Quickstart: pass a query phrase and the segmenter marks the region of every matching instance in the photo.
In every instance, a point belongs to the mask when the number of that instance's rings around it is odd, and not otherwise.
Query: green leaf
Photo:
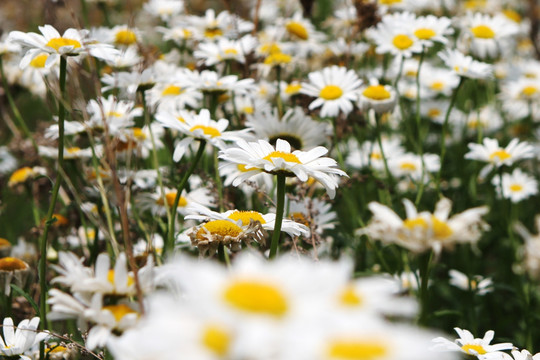
[[[39,316],[39,308],[35,301],[32,299],[30,295],[21,288],[14,284],[10,284],[11,288],[18,294],[24,297],[30,304]]]

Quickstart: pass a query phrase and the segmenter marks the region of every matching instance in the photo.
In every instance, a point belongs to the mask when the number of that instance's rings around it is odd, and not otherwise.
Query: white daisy
[[[353,111],[353,103],[357,101],[358,97],[358,89],[362,82],[353,70],[349,70],[344,67],[333,66],[324,68],[320,71],[308,73],[309,83],[303,83],[300,92],[313,97],[318,98],[309,105],[310,110],[317,108],[322,106],[320,114],[321,117],[334,117],[338,115],[341,110],[345,115]]]
[[[478,356],[497,351],[512,349],[513,345],[509,343],[490,344],[494,337],[494,331],[490,330],[486,332],[483,338],[475,338],[468,330],[457,328],[454,329],[460,337],[453,342],[441,337],[433,339],[436,344],[430,349],[436,351],[459,351],[469,355],[474,355]]]
[[[445,49],[437,54],[444,62],[446,66],[453,70],[458,75],[464,77],[476,79],[487,79],[493,77],[493,66],[489,64],[477,61],[471,57],[465,55],[458,50]]]
[[[491,278],[485,278],[479,275],[475,275],[470,278],[465,274],[452,268],[449,272],[449,276],[450,278],[449,283],[454,286],[466,291],[470,290],[474,291],[478,295],[484,295],[489,292],[493,291],[493,282]]]
[[[380,85],[377,79],[372,78],[370,81],[369,85],[365,85],[359,89],[359,108],[366,112],[372,109],[379,114],[392,111],[396,104],[397,100],[397,94],[391,85]]]
[[[151,0],[144,4],[143,9],[150,14],[160,18],[163,21],[168,21],[172,18],[182,13],[185,5],[183,0]]]
[[[538,193],[538,183],[535,178],[527,174],[517,167],[511,174],[505,173],[502,174],[502,185],[501,182],[501,177],[497,176],[493,177],[492,183],[495,187],[499,196],[510,200],[514,203],[516,203],[526,199]]]
[[[12,31],[9,35],[10,41],[19,44],[28,49],[25,54],[20,63],[21,68],[27,67],[33,59],[42,53],[45,52],[50,54],[45,63],[45,67],[49,67],[59,60],[59,56],[74,56],[86,53],[99,58],[106,59],[117,54],[118,50],[109,45],[96,43],[88,38],[89,31],[85,30],[67,29],[62,36],[51,24],[38,27],[42,35],[35,33],[25,33],[18,31]]]
[[[244,166],[246,170],[250,170],[255,169],[273,174],[284,174],[287,176],[296,176],[301,181],[307,181],[310,176],[320,182],[325,188],[331,198],[335,197],[335,190],[338,185],[337,179],[331,175],[347,176],[342,170],[336,168],[337,164],[336,161],[328,157],[321,157],[329,151],[325,148],[320,146],[307,151],[294,150],[292,153],[290,144],[286,140],[277,139],[275,149],[269,142],[262,140],[255,142],[248,142],[241,140],[237,142],[237,147],[232,147],[222,150],[219,157],[224,160],[232,163]],[[251,171],[247,171],[236,178],[232,183],[234,187],[256,174]]]
[[[212,66],[219,63],[232,60],[243,64],[245,61],[245,56],[252,52],[256,45],[256,39],[250,35],[247,35],[238,40],[230,40],[225,38],[221,38],[216,42],[202,42],[194,52],[194,57],[201,60],[206,66]]]
[[[225,141],[238,141],[245,137],[249,129],[245,129],[240,131],[225,131],[229,124],[229,121],[225,119],[220,119],[216,121],[210,118],[210,112],[206,109],[202,109],[197,116],[186,113],[184,118],[180,119],[167,112],[161,112],[156,115],[156,119],[162,126],[177,130],[187,136],[176,144],[175,150],[173,155],[173,159],[176,163],[182,158],[190,144],[197,140],[203,140],[207,141],[214,146],[220,149],[225,148]]]
[[[29,360],[32,358],[24,354],[33,347],[48,337],[48,333],[40,332],[37,329],[40,321],[39,317],[35,317],[30,320],[26,319],[21,321],[18,326],[14,326],[12,318],[8,317],[3,319],[3,339],[0,335],[0,355],[7,357],[18,356],[22,359]]]

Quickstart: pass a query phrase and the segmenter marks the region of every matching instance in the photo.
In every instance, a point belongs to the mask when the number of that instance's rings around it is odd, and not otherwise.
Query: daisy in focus
[[[433,340],[436,344],[430,349],[434,351],[459,351],[469,355],[474,355],[479,357],[488,353],[491,353],[503,350],[508,350],[514,348],[511,343],[490,344],[494,337],[494,331],[491,330],[487,331],[483,338],[475,338],[468,330],[457,328],[454,329],[460,337],[453,342],[442,337],[438,337]]]
[[[38,332],[37,329],[40,321],[39,317],[35,317],[30,320],[26,319],[21,321],[16,327],[14,324],[12,318],[7,317],[3,319],[3,339],[0,335],[0,355],[7,358],[19,356],[22,360],[31,360],[30,353],[31,348],[38,344],[49,336],[46,332]]]
[[[303,83],[300,92],[309,96],[318,98],[309,105],[309,109],[312,110],[321,106],[320,117],[335,117],[341,112],[346,115],[353,110],[353,103],[357,101],[358,97],[358,90],[362,82],[353,70],[349,70],[344,67],[333,66],[324,68],[320,71],[308,73],[309,83]]]
[[[322,184],[331,198],[335,197],[335,191],[338,186],[338,182],[335,175],[346,176],[345,172],[337,168],[337,161],[328,157],[323,157],[328,151],[325,147],[319,146],[307,151],[296,150],[292,151],[289,143],[282,139],[277,139],[275,147],[266,141],[262,140],[255,142],[237,141],[237,146],[225,149],[220,152],[219,158],[231,163],[241,165],[246,171],[233,180],[232,185],[235,186],[255,175],[256,171],[263,171],[272,174],[283,174],[287,176],[295,176],[301,181],[306,182],[310,176]]]

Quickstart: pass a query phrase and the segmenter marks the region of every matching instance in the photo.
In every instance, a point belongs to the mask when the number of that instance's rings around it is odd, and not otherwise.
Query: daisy
[[[243,94],[251,92],[254,90],[254,79],[249,78],[238,80],[238,76],[234,75],[229,75],[221,77],[214,71],[204,70],[200,73],[195,73],[188,84],[190,86],[204,93],[218,93],[233,92],[236,94]]]
[[[493,105],[487,105],[479,109],[470,112],[466,115],[457,112],[461,115],[457,117],[451,115],[450,122],[456,124],[456,131],[462,131],[465,126],[467,133],[477,133],[480,129],[485,133],[492,133],[500,129],[504,124],[499,110]]]
[[[87,159],[93,157],[92,149],[90,148],[82,149],[76,146],[71,147],[65,147],[63,155],[66,160],[81,159]],[[58,158],[58,150],[56,147],[38,146],[38,151],[39,155],[50,158]],[[96,148],[96,156],[100,156],[101,151]]]
[[[513,345],[509,343],[490,344],[494,337],[494,331],[491,330],[487,331],[483,338],[475,338],[468,330],[457,328],[454,329],[460,337],[453,342],[442,337],[438,337],[432,340],[437,344],[430,349],[434,351],[459,351],[469,355],[473,355],[478,356],[497,351],[512,349]]]
[[[222,11],[216,16],[214,9],[207,9],[205,13],[204,17],[200,17],[191,15],[186,18],[187,23],[194,28],[195,32],[194,36],[200,40],[215,40],[223,37],[234,38],[239,34],[250,32],[253,28],[253,23],[244,20],[237,16],[232,14],[227,11]]]
[[[306,182],[310,176],[312,177],[323,185],[331,198],[335,197],[335,190],[338,185],[336,178],[331,175],[347,176],[342,170],[336,168],[337,164],[335,160],[327,157],[321,157],[329,151],[325,148],[320,146],[307,151],[301,151],[299,150],[291,151],[291,146],[286,140],[277,139],[275,149],[269,142],[262,140],[255,142],[248,142],[241,140],[236,142],[237,147],[232,147],[222,150],[219,157],[224,160],[238,165],[242,165],[247,171],[235,179],[232,184],[235,186],[255,175],[255,171],[250,171],[255,168],[258,172],[262,171],[273,174],[282,174],[288,176],[296,176],[301,181]]]
[[[194,204],[187,209],[188,214],[185,218],[187,220],[192,219],[201,221],[202,220],[228,220],[233,222],[239,226],[244,227],[248,226],[253,222],[257,221],[261,224],[262,228],[268,231],[274,229],[276,215],[273,213],[264,214],[256,211],[251,211],[231,210],[221,213],[215,212],[202,205]],[[309,237],[309,229],[303,224],[286,219],[284,218],[281,230],[292,237],[297,236]]]
[[[464,21],[465,23],[465,30],[462,34],[466,41],[470,41],[470,49],[472,53],[482,59],[498,57],[499,49],[505,45],[504,41],[517,34],[518,30],[517,26],[507,18],[501,15],[497,15],[493,17],[489,15],[480,13],[470,13],[470,11]]]
[[[493,291],[493,282],[491,278],[485,278],[479,275],[472,276],[472,278],[470,278],[465,274],[461,272],[454,269],[450,269],[449,274],[450,278],[449,283],[454,286],[466,291],[470,290],[474,291],[478,295],[484,295],[489,292]]]
[[[325,230],[330,230],[335,228],[337,217],[336,212],[332,211],[332,205],[328,202],[315,198],[306,198],[302,200],[288,200],[286,207],[288,210],[288,214],[289,218],[298,223],[306,225],[315,234],[322,235]]]
[[[422,156],[411,153],[404,153],[402,154],[397,154],[388,159],[388,167],[393,176],[398,177],[409,177],[416,181],[421,181],[425,182],[429,181],[429,173],[434,173],[440,170],[440,159],[438,154],[423,154]]]
[[[454,32],[451,26],[451,20],[446,17],[437,17],[433,15],[428,15],[419,17],[416,19],[412,30],[415,37],[419,39],[420,43],[425,47],[429,47],[433,46],[435,42],[446,45],[448,41],[447,36],[452,35]]]
[[[521,169],[517,168],[510,174],[504,173],[501,177],[497,176],[493,177],[492,183],[495,187],[499,196],[510,200],[511,202],[516,203],[526,199],[538,193],[538,183],[535,178],[525,173]]]
[[[372,109],[379,114],[392,111],[396,104],[397,100],[397,95],[395,90],[389,85],[380,85],[377,79],[370,79],[370,84],[360,88],[359,93],[359,108],[366,112]]]
[[[127,25],[117,25],[111,29],[107,29],[105,34],[106,38],[103,39],[103,42],[109,43],[121,48],[126,48],[132,46],[136,46],[140,42],[142,38],[141,33],[138,29],[130,27]]]
[[[382,137],[381,142],[383,151],[382,152],[378,142],[366,141],[359,147],[355,140],[351,140],[348,147],[350,150],[349,154],[346,159],[346,163],[352,167],[359,168],[370,167],[379,171],[385,171],[385,166],[383,157],[383,153],[387,160],[388,161],[394,157],[398,157],[405,153],[405,149],[403,147],[400,139],[396,137]]]
[[[252,35],[247,35],[238,40],[230,40],[225,38],[221,38],[216,42],[202,42],[194,52],[194,57],[200,59],[207,66],[212,66],[225,61],[235,61],[243,64],[245,61],[245,56],[252,52],[256,45],[257,41]]]
[[[412,202],[407,199],[403,200],[407,218],[402,219],[390,208],[375,202],[367,204],[374,216],[366,228],[359,230],[359,232],[386,243],[395,243],[411,251],[419,253],[432,248],[437,255],[445,248],[450,248],[459,243],[468,243],[473,244],[477,242],[482,234],[482,230],[489,228],[482,218],[488,211],[487,207],[472,208],[450,217],[451,203],[447,198],[443,198],[436,205],[433,214],[425,211],[419,213]]]
[[[446,69],[423,65],[420,77],[420,81],[422,87],[421,91],[425,89],[425,94],[430,97],[439,95],[450,96],[455,88],[458,86],[460,78],[454,71]]]
[[[88,53],[92,56],[103,59],[109,58],[119,52],[110,45],[95,43],[88,37],[89,31],[85,30],[67,29],[62,36],[55,28],[50,25],[38,26],[42,35],[35,33],[25,33],[18,31],[12,31],[9,35],[9,40],[28,49],[25,54],[20,63],[21,68],[27,67],[33,59],[44,52],[50,54],[45,63],[45,67],[50,67],[58,60],[60,56],[76,56],[84,53]]]
[[[44,340],[49,336],[46,332],[38,332],[37,329],[40,321],[39,317],[35,317],[30,320],[26,319],[22,320],[15,328],[12,318],[8,317],[3,319],[3,338],[0,336],[0,355],[7,357],[18,356],[22,359],[29,360],[32,358],[24,354],[39,343]]]
[[[309,105],[309,109],[312,110],[322,106],[320,114],[321,117],[334,117],[338,115],[340,111],[346,115],[353,110],[353,103],[357,101],[358,97],[357,93],[362,82],[353,70],[349,70],[345,67],[331,66],[319,71],[308,73],[309,83],[302,83],[301,93],[318,98]]]
[[[307,19],[302,16],[302,12],[298,11],[290,18],[284,20],[284,28],[286,31],[286,35],[290,40],[295,41],[305,41],[312,40],[314,36],[320,38],[320,34],[318,34],[313,24]]]
[[[413,26],[415,23],[415,16],[411,13],[405,12],[403,13],[397,13],[389,15],[385,15],[377,27],[368,29],[366,34],[370,40],[377,45],[376,50],[377,54],[384,54],[389,53],[400,58],[408,58],[412,57],[413,53],[421,53],[423,48],[422,43],[413,33]]]
[[[24,261],[14,257],[9,256],[7,257],[0,258],[0,292],[7,296],[11,295],[11,284],[24,288],[26,285],[31,269],[29,265]]]
[[[176,144],[175,150],[172,158],[176,162],[180,161],[190,144],[197,140],[204,140],[208,142],[219,149],[225,148],[225,141],[240,141],[250,129],[246,129],[239,131],[225,131],[229,124],[229,121],[225,119],[220,119],[217,121],[210,119],[210,112],[206,109],[202,109],[198,115],[191,115],[187,113],[185,117],[182,121],[166,112],[158,113],[155,118],[162,126],[176,130],[187,136]]]
[[[522,159],[532,158],[534,155],[534,147],[526,142],[521,142],[516,138],[512,139],[508,145],[504,148],[500,147],[497,139],[485,138],[483,140],[483,144],[469,143],[468,146],[470,151],[465,154],[465,159],[471,159],[489,163],[481,170],[480,175],[481,178],[485,177],[494,167],[498,168],[505,165],[510,166]]]
[[[331,130],[329,124],[312,120],[312,118],[306,115],[300,107],[290,108],[280,119],[277,109],[270,110],[268,109],[258,110],[253,114],[247,116],[247,120],[245,126],[251,128],[255,135],[256,139],[261,139],[266,140],[274,146],[278,138],[288,141],[292,148],[298,150],[308,150],[325,143]]]
[[[185,5],[183,0],[151,0],[144,4],[143,9],[150,14],[160,18],[163,21],[167,22],[172,18],[182,13]]]
[[[493,66],[489,64],[477,61],[471,57],[465,55],[458,50],[445,49],[437,54],[444,61],[445,65],[454,71],[458,76],[476,79],[487,79],[493,77]]]
[[[163,195],[158,187],[155,192],[141,194],[136,201],[142,210],[149,210],[155,216],[165,216],[167,213],[167,208],[172,209],[177,194],[177,190],[164,187],[163,190]],[[188,215],[188,207],[197,204],[208,206],[214,205],[214,199],[207,188],[202,187],[189,191],[183,190],[178,203],[177,212],[183,215]]]

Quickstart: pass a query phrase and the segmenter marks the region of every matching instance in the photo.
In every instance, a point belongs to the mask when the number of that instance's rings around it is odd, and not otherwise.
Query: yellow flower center
[[[382,160],[383,158],[382,159],[382,154],[379,152],[375,152],[375,151],[371,153],[370,158],[374,160]]]
[[[415,31],[414,34],[418,39],[424,40],[428,40],[435,36],[437,34],[432,29],[426,28],[420,28]]]
[[[174,205],[174,201],[176,197],[177,193],[177,191],[170,191],[172,192],[168,192],[165,194],[165,198],[169,207],[171,207]],[[178,203],[178,207],[183,207],[187,206],[188,203],[186,198],[182,196],[181,196]],[[161,205],[159,206],[163,206],[166,204],[165,203],[162,196],[160,198],[156,200],[156,204]]]
[[[395,36],[392,42],[394,46],[400,50],[405,50],[409,48],[413,45],[414,41],[408,36],[404,34],[400,34]]]
[[[513,184],[509,187],[512,192],[521,192],[523,190],[523,186],[519,184]]]
[[[339,98],[343,95],[343,91],[339,86],[333,85],[326,85],[325,87],[321,89],[319,96],[319,97],[324,99],[327,100],[334,100]]]
[[[402,2],[402,0],[379,0],[379,3],[383,5],[390,5],[397,4]]]
[[[400,164],[400,168],[403,170],[408,171],[415,171],[417,168],[415,164],[411,162],[404,162]]]
[[[440,91],[444,89],[444,82],[440,81],[436,81],[432,83],[431,84],[431,89],[436,91]]]
[[[360,360],[371,360],[378,359],[386,355],[388,351],[386,346],[380,343],[367,341],[368,340],[361,338],[363,339],[335,340],[330,343],[328,349],[328,354],[331,359]]]
[[[481,9],[485,8],[487,4],[487,0],[466,0],[464,4],[465,8],[470,10],[475,9]]]
[[[242,221],[242,225],[249,225],[252,220],[254,221],[258,221],[262,224],[265,224],[266,222],[260,213],[255,211],[235,211],[229,215],[228,218],[233,220],[236,221],[240,220]]]
[[[528,97],[530,97],[534,95],[538,92],[538,88],[534,86],[526,86],[526,87],[522,89],[522,94]]]
[[[18,270],[24,270],[28,268],[28,265],[23,261],[19,259],[11,257],[3,257],[5,258],[0,258],[0,271],[7,271],[12,272]]]
[[[47,349],[47,353],[59,353],[64,352],[68,350],[66,347],[58,345],[59,346],[55,346],[52,348]]]
[[[176,96],[182,94],[184,91],[181,87],[173,85],[170,85],[162,91],[162,96]]]
[[[509,154],[506,150],[502,149],[498,150],[497,150],[490,154],[489,159],[492,161],[503,161],[507,159],[511,158],[511,154]]]
[[[432,218],[432,223],[434,235],[436,238],[443,239],[447,238],[452,235],[453,232],[449,225],[444,221],[439,220],[439,219],[432,215],[431,220]]]
[[[231,342],[231,338],[229,334],[223,327],[215,325],[208,325],[204,330],[202,336],[202,342],[204,346],[213,352],[218,356],[223,357],[227,354],[230,347]]]
[[[267,160],[273,163],[273,158],[279,158],[283,159],[288,162],[301,163],[297,156],[291,153],[287,153],[280,151],[273,151],[262,159]]]
[[[247,172],[253,170],[253,168],[247,168],[247,166],[243,164],[238,164],[237,167],[238,170],[242,172]]]
[[[226,220],[213,220],[203,225],[198,231],[196,235],[197,239],[201,240],[205,240],[204,235],[208,233],[208,232],[213,235],[218,235],[224,237],[228,236],[233,237],[238,237],[242,232],[242,228],[230,221]]]
[[[284,90],[286,94],[290,95],[299,93],[299,92],[301,89],[301,85],[297,83],[298,84],[288,84]]]
[[[517,23],[521,23],[522,19],[520,14],[513,10],[509,9],[506,9],[501,12],[506,16],[506,17],[513,21]]]
[[[229,48],[224,50],[224,54],[231,55],[238,55],[238,51],[236,49],[232,48]]]
[[[48,41],[46,45],[47,47],[51,47],[57,51],[62,47],[67,46],[71,46],[75,49],[79,48],[82,46],[80,42],[76,40],[67,38],[63,38],[61,37],[59,38],[54,38]]]
[[[68,147],[70,148],[66,148],[66,152],[69,154],[75,154],[81,151],[82,150],[78,147]]]
[[[194,131],[199,129],[203,131],[204,135],[207,135],[213,138],[221,135],[220,131],[217,129],[213,127],[201,125],[196,125],[190,129],[190,132],[194,132]]]
[[[116,321],[119,322],[124,316],[128,314],[137,313],[136,311],[132,309],[128,306],[124,304],[120,304],[118,305],[109,305],[102,307],[104,308],[101,309],[110,311],[113,315]]]
[[[407,219],[403,222],[404,227],[410,230],[413,230],[419,227],[425,229],[429,228],[427,223],[424,218],[418,217],[417,218]]]
[[[254,112],[254,108],[250,106],[245,106],[247,107],[243,107],[242,111],[246,114],[253,114]]]
[[[436,108],[433,108],[428,110],[428,116],[431,118],[435,118],[440,115],[441,115],[441,111],[440,110]]]
[[[307,29],[300,23],[295,21],[287,22],[286,29],[290,34],[294,35],[303,40],[307,40],[309,36]]]
[[[495,37],[495,32],[489,27],[485,25],[479,25],[472,28],[471,27],[471,31],[476,38],[487,39],[491,39]]]
[[[348,285],[342,292],[339,299],[341,303],[342,304],[346,306],[353,307],[361,305],[363,301],[362,297],[359,296],[355,290],[353,285]]]
[[[7,239],[1,238],[0,239],[0,248],[6,247],[10,247],[11,245],[11,244]]]
[[[366,97],[373,100],[382,100],[389,99],[391,96],[390,92],[382,85],[371,85],[365,89],[362,94]]]
[[[277,44],[273,43],[266,43],[268,44],[264,44],[261,46],[259,51],[264,54],[270,54],[277,53],[281,53],[281,49]]]
[[[54,226],[56,227],[65,226],[69,224],[69,220],[64,216],[60,214],[55,213],[54,215],[53,213],[53,218],[57,219],[56,220],[53,225]]]
[[[118,112],[113,111],[109,111],[111,112],[106,113],[106,117],[116,117],[118,118],[123,116],[123,114]]]
[[[137,38],[136,34],[132,31],[128,29],[124,29],[117,32],[115,36],[115,43],[126,46],[131,45],[137,42]]]
[[[146,135],[142,129],[138,127],[135,127],[132,129],[134,137],[138,140],[141,141],[142,141],[146,139]]]
[[[114,276],[115,278],[115,273],[114,269],[110,269],[108,272],[107,276],[107,280],[112,284],[115,285],[115,281]],[[134,283],[134,281],[133,277],[128,275],[127,281],[127,285],[128,287],[133,285]]]
[[[290,216],[291,220],[304,225],[308,227],[310,226],[309,222],[305,215],[306,214],[304,214],[300,212],[294,212],[290,214]]]
[[[209,38],[213,38],[218,37],[223,35],[223,31],[219,28],[217,27],[213,27],[215,28],[206,28],[204,34],[205,37]]]
[[[224,298],[230,305],[239,310],[250,313],[280,317],[284,316],[288,309],[287,299],[280,289],[272,284],[267,283],[256,280],[237,280],[227,287],[224,292]]]
[[[487,353],[485,349],[480,345],[468,344],[465,345],[461,347],[466,353],[467,353],[471,355],[483,355]]]
[[[34,173],[31,167],[24,167],[23,168],[16,170],[11,176],[9,180],[9,184],[12,185],[24,182],[25,181]]]
[[[37,56],[30,62],[30,65],[35,68],[44,68],[48,55],[46,54],[41,54]]]
[[[292,58],[290,55],[279,52],[275,52],[277,53],[272,53],[265,58],[264,63],[264,64],[269,65],[276,65],[287,64],[291,62]]]

